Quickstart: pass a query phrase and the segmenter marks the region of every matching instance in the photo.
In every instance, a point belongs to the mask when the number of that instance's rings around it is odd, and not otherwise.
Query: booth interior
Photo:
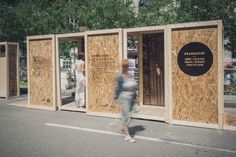
[[[59,78],[58,82],[59,82],[58,106],[59,110],[65,110],[80,111],[85,112],[86,105],[85,90],[86,86],[85,71],[85,52],[84,39],[84,35],[80,33],[73,33],[69,34],[64,34],[56,35],[57,48],[57,52],[59,55],[59,69],[58,67]]]
[[[18,43],[10,42],[0,42],[0,98],[3,99],[8,99],[16,97],[20,95],[19,80],[19,45]]]
[[[164,65],[164,30],[153,30],[151,31],[126,29],[127,35],[126,37],[127,41],[127,46],[125,49],[127,53],[127,57],[129,61],[129,73],[132,78],[138,82],[138,91],[137,91],[139,99],[139,111],[133,116],[135,117],[159,120],[165,120],[165,116],[164,87],[164,74],[165,70]]]

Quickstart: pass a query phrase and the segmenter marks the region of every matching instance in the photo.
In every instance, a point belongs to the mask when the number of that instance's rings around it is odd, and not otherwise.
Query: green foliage
[[[76,44],[76,42],[72,41],[74,42],[70,41],[63,41],[65,42],[60,42],[59,47],[60,56],[62,56],[66,58],[70,58],[70,54],[69,53],[72,47],[73,48],[74,48]]]
[[[22,47],[25,48],[25,43],[24,43],[26,36],[34,35],[63,33],[76,32],[80,31],[80,27],[85,26],[90,30],[102,29],[121,28],[159,25],[195,21],[200,21],[222,19],[224,26],[224,33],[225,37],[228,41],[225,46],[230,50],[236,54],[236,0],[175,0],[178,2],[173,4],[174,0],[149,0],[149,4],[139,7],[138,11],[131,5],[133,0],[0,0],[0,41],[15,41],[20,42]]]
[[[234,0],[196,0],[181,0],[180,6],[177,11],[178,18],[177,19],[178,22],[200,21],[213,20],[218,19],[222,19],[223,21],[224,29],[224,33],[225,39],[229,40],[228,41],[225,45],[225,47],[235,53],[236,53],[236,1]]]
[[[137,26],[149,26],[158,25],[171,24],[176,22],[177,15],[176,14],[177,8],[172,2],[172,0],[151,0],[148,5],[143,6],[139,8],[139,10],[137,18]]]

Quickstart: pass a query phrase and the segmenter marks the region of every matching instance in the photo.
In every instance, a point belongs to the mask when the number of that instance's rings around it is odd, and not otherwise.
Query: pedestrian
[[[76,107],[83,108],[85,108],[85,88],[86,86],[84,72],[84,61],[82,60],[77,60],[75,67],[76,79],[76,84],[75,101]]]
[[[128,74],[128,60],[126,59],[122,61],[122,73],[117,76],[116,81],[115,95],[114,99],[117,100],[118,103],[121,110],[121,120],[125,137],[125,141],[131,142],[132,143],[136,142],[136,140],[130,136],[129,129],[128,127],[131,119],[130,115],[136,98],[135,90],[137,89],[137,85],[136,81],[131,78]]]

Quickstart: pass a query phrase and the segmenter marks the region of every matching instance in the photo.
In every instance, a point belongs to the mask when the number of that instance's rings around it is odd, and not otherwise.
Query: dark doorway
[[[143,86],[143,104],[145,105],[164,106],[164,33],[156,33],[154,34],[143,34]]]

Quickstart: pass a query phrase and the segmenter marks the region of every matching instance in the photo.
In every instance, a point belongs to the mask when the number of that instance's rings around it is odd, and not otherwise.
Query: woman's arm
[[[122,75],[118,75],[117,79],[116,77],[116,81],[115,94],[114,99],[118,99],[119,96],[122,91],[123,78]]]

